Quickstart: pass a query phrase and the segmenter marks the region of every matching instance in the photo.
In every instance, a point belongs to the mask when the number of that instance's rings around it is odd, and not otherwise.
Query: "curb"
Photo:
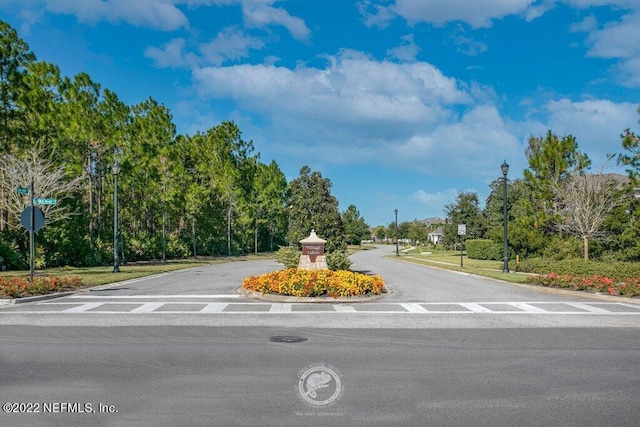
[[[68,291],[64,292],[54,293],[49,294],[33,296],[29,297],[16,298],[4,299],[0,300],[0,305],[10,305],[26,303],[48,300],[59,298],[71,295],[75,293],[74,291]]]
[[[364,303],[374,301],[390,295],[393,293],[386,285],[387,292],[382,294],[376,295],[345,297],[339,297],[335,298],[326,296],[320,297],[300,297],[271,294],[265,294],[245,289],[242,287],[237,288],[236,292],[247,297],[266,301],[284,303],[312,303],[319,304],[326,303],[330,304],[343,303]]]

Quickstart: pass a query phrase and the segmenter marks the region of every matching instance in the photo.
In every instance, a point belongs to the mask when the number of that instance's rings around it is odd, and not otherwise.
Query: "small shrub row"
[[[565,288],[587,291],[598,292],[605,292],[611,295],[618,295],[631,297],[640,296],[640,278],[638,277],[615,280],[609,277],[598,275],[584,277],[566,274],[551,273],[544,275],[528,277],[529,281],[542,286]]]
[[[502,245],[491,240],[487,239],[470,239],[466,241],[466,247],[467,257],[471,259],[488,260],[503,260],[503,253],[504,249]]]
[[[16,298],[37,295],[41,295],[50,293],[76,289],[83,285],[79,277],[41,277],[35,276],[32,284],[28,278],[17,277],[9,278],[0,278],[0,292],[5,295]]]
[[[334,271],[343,270],[348,270],[352,264],[352,263],[345,252],[341,252],[335,251],[337,252],[332,252],[326,255],[327,264],[329,269]]]
[[[518,269],[519,271],[545,275],[555,273],[573,276],[587,277],[602,276],[610,278],[616,282],[625,280],[630,277],[640,277],[640,263],[624,262],[603,262],[580,259],[555,260],[547,258],[532,258],[521,260]]]
[[[347,271],[317,270],[300,270],[296,268],[283,269],[262,275],[245,278],[243,288],[266,294],[277,294],[300,297],[330,296],[335,298],[339,296],[357,296],[371,294],[379,294],[387,291],[381,277],[377,275],[373,276]]]
[[[287,268],[296,268],[299,264],[299,260],[302,252],[296,248],[292,247],[282,247],[275,253],[276,261],[282,264]]]
[[[296,248],[290,247],[283,247],[276,252],[276,261],[282,264],[287,268],[298,268],[300,257],[303,253]],[[349,259],[347,253],[336,251],[326,254],[326,260],[329,269],[334,271],[343,270],[348,270],[352,263]]]

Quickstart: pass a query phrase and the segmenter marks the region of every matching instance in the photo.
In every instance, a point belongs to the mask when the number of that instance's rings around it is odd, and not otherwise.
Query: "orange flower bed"
[[[300,270],[296,268],[289,268],[268,273],[263,275],[249,277],[244,280],[243,288],[266,294],[277,294],[300,297],[330,296],[335,298],[339,296],[358,296],[370,294],[379,294],[387,291],[381,277],[377,275],[372,276],[348,271],[314,270]]]
[[[15,277],[13,278],[0,278],[0,293],[10,297],[22,297],[45,294],[67,290],[72,290],[77,288],[83,284],[78,277],[34,277],[32,284],[27,278]]]

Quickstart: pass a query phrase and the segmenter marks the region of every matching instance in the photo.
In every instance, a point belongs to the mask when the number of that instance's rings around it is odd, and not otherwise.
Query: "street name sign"
[[[19,194],[25,195],[29,194],[29,189],[27,188],[21,187],[17,187],[15,191]]]
[[[34,198],[34,202],[35,204],[44,205],[52,205],[56,204],[56,199],[48,198]]]

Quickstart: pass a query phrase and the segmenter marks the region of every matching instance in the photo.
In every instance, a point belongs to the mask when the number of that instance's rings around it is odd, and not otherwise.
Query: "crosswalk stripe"
[[[161,307],[166,303],[162,302],[153,302],[151,303],[145,303],[142,305],[128,312],[129,313],[150,313]]]
[[[583,303],[569,302],[565,303],[565,304],[573,307],[593,313],[602,314],[607,314],[612,313],[608,310],[606,310],[598,307],[594,307]]]
[[[549,312],[545,310],[526,303],[509,303],[509,305],[529,313],[537,313],[541,314],[545,313],[549,313]]]
[[[275,303],[271,305],[269,312],[273,312],[271,313],[278,312],[276,313],[291,312],[292,310],[292,304],[288,303]]]
[[[299,303],[255,302],[255,300],[245,299],[232,302],[212,302],[199,299],[186,301],[165,300],[161,301],[126,300],[120,299],[114,300],[104,299],[83,302],[67,299],[61,300],[44,301],[12,308],[7,307],[0,310],[0,315],[14,313],[53,313],[150,314],[182,313],[186,314],[203,313],[245,314],[315,314],[338,313],[412,315],[469,314],[504,315],[640,315],[640,305],[628,303],[602,302],[547,301],[543,302],[377,302],[359,304],[345,303],[316,304],[312,303]],[[504,310],[505,306],[514,308]],[[50,310],[43,310],[46,306]]]
[[[65,313],[82,313],[95,308],[99,307],[105,303],[99,302],[95,302],[93,303],[87,303],[80,306],[75,307],[68,309],[62,311]]]
[[[410,313],[427,313],[428,311],[422,306],[416,303],[401,303],[400,306],[402,307]]]
[[[348,305],[344,305],[334,304],[332,306],[335,311],[338,312],[346,313],[347,312],[351,313],[356,312],[356,309],[352,306]]]
[[[199,313],[220,313],[230,304],[226,303],[208,303],[204,308],[199,311]]]
[[[475,313],[493,313],[493,311],[479,304],[475,303],[459,303],[459,305],[466,308],[471,311]]]

